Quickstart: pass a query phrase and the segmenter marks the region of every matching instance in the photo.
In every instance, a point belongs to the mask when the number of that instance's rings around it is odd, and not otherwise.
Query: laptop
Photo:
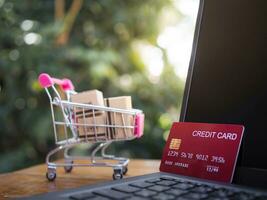
[[[161,172],[147,175],[129,178],[67,190],[34,196],[26,199],[71,199],[76,200],[87,199],[91,200],[120,199],[179,199],[183,200],[194,199],[267,199],[267,132],[267,78],[267,29],[266,22],[267,0],[201,0],[200,2],[194,37],[192,52],[182,105],[180,121],[185,122],[199,122],[229,124],[240,124],[245,126],[245,130],[232,185],[174,174]]]

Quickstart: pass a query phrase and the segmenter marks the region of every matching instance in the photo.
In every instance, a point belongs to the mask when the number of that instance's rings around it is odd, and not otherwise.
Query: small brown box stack
[[[108,112],[108,116],[109,123],[110,125],[121,126],[133,126],[133,120],[134,120],[132,115],[119,113],[113,112]],[[105,105],[108,107],[123,109],[127,109],[128,110],[132,109],[132,105],[131,96],[119,96],[121,97],[116,97],[106,98],[105,101]],[[114,139],[123,139],[133,137],[133,129],[131,128],[121,128],[115,127],[117,128],[110,128],[109,131],[111,133],[111,137]]]
[[[105,125],[106,123],[106,116],[104,112],[105,111],[96,110],[88,109],[84,110],[80,108],[75,108],[74,113],[75,111],[75,118],[77,123],[82,125],[78,125],[78,129],[79,137],[85,137],[89,139],[92,138],[93,140],[96,136],[97,138],[101,137],[105,137],[106,133],[106,127],[101,126],[103,127],[97,125]],[[71,97],[72,102],[77,103],[89,104],[101,106],[104,106],[103,94],[101,91],[97,90],[91,90],[79,93],[76,94]]]

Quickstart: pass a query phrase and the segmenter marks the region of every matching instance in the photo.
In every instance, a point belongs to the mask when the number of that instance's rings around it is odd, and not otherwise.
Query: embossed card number
[[[160,171],[174,173],[189,176],[212,180],[229,183],[232,182],[233,175],[240,146],[244,129],[243,125],[217,124],[200,123],[178,122],[174,122],[169,137],[165,146],[161,162]]]

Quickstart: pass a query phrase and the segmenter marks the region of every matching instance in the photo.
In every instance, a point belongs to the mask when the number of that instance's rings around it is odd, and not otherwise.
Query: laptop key
[[[111,189],[101,189],[103,190],[99,190],[93,191],[93,193],[98,195],[110,198],[121,199],[122,199],[132,196],[129,194],[125,193]]]
[[[148,200],[151,198],[145,198],[138,196],[134,196],[126,199],[127,200]]]
[[[146,188],[150,186],[153,186],[154,184],[141,181],[142,182],[138,181],[140,182],[135,182],[128,185],[140,188]]]
[[[157,192],[152,191],[145,189],[144,189],[140,191],[135,193],[137,195],[143,197],[150,197],[157,194]]]
[[[152,198],[156,200],[168,200],[175,199],[175,196],[167,194],[161,193],[157,195],[156,195],[153,197]]]
[[[161,181],[161,179],[159,178],[155,178],[146,180],[144,181],[150,183],[155,183]]]
[[[70,199],[77,200],[109,200],[109,198],[104,197],[100,196],[90,195],[91,196],[86,195],[88,196],[82,195],[83,196],[75,195],[73,196],[71,196]]]
[[[224,189],[220,189],[215,191],[209,194],[212,196],[219,197],[228,197],[233,195],[234,193],[235,192],[228,190]]]
[[[175,181],[163,180],[155,183],[158,185],[166,186],[170,186],[176,184],[176,182]]]
[[[154,186],[149,187],[146,189],[152,190],[158,192],[160,192],[165,191],[170,189],[170,187],[162,186],[158,185],[154,185]]]
[[[123,192],[130,193],[136,192],[142,190],[139,188],[128,185],[120,185],[122,186],[113,187],[112,189]]]
[[[171,194],[177,196],[179,196],[188,192],[188,191],[177,189],[171,189],[169,190],[168,190],[164,193]]]
[[[167,177],[164,176],[159,179],[172,181],[179,180],[176,178],[174,178],[166,176]]]
[[[197,186],[199,187],[194,187],[196,188],[192,189],[193,192],[202,193],[207,193],[213,191],[214,189],[210,187],[204,186]]]
[[[110,198],[108,198],[100,196],[96,196],[91,198],[86,198],[86,200],[110,200]]]
[[[70,199],[77,200],[82,200],[94,197],[96,196],[90,192],[83,192],[83,193],[72,195],[69,197]]]
[[[176,200],[192,200],[192,198],[186,197],[182,197],[184,196],[180,197],[177,197]]]
[[[253,194],[244,192],[239,192],[241,193],[237,193],[230,197],[232,200],[236,200],[234,199],[239,200],[248,200],[255,199],[255,196]]]
[[[184,197],[194,199],[198,199],[196,200],[200,199],[203,199],[208,197],[208,194],[198,193],[192,192],[190,192],[182,196]]]
[[[188,190],[194,187],[194,185],[190,183],[179,183],[174,185],[171,187],[180,189],[184,190]]]

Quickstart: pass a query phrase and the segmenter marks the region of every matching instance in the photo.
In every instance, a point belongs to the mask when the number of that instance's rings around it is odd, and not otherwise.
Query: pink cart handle
[[[137,113],[135,120],[135,124],[134,135],[138,138],[142,137],[144,129],[144,114],[142,113],[138,114]]]
[[[61,89],[65,91],[70,90],[74,90],[74,87],[71,81],[72,80],[66,79],[60,79],[54,78],[49,75],[45,73],[41,73],[43,74],[40,74],[38,79],[40,84],[43,88],[47,88],[52,86],[52,85],[56,84],[60,85]]]

